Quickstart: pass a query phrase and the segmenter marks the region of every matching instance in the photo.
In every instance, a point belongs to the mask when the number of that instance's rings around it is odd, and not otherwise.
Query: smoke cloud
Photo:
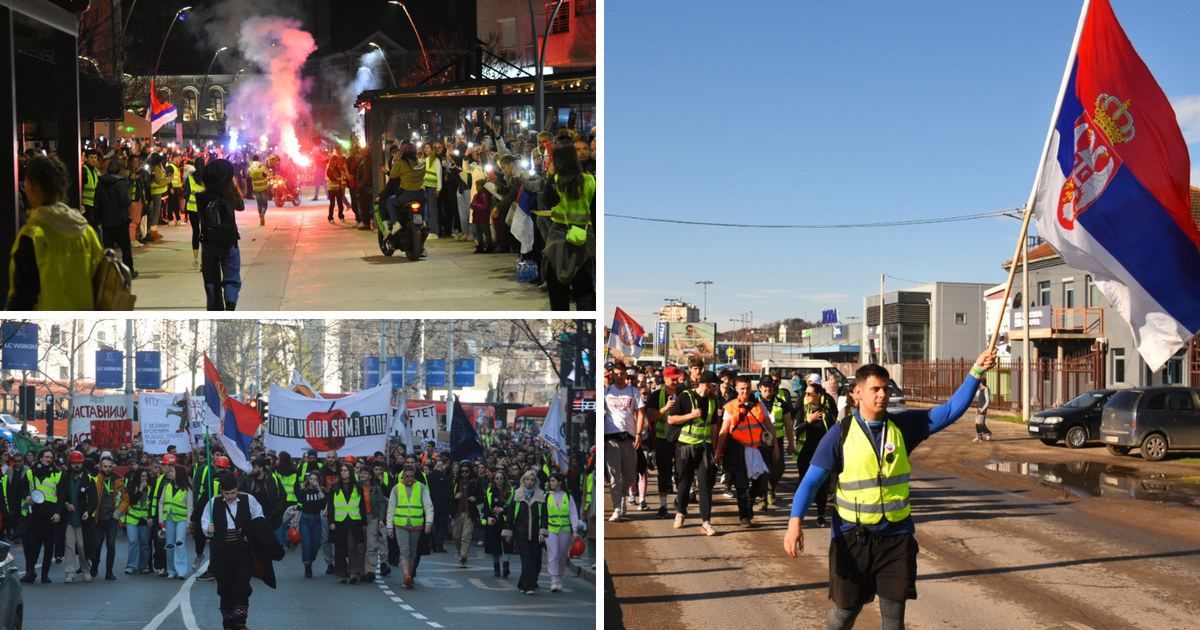
[[[384,55],[377,49],[373,49],[359,59],[359,67],[352,82],[336,91],[341,105],[342,117],[351,129],[352,133],[361,141],[365,138],[365,131],[363,118],[354,106],[358,96],[365,90],[379,89],[386,85],[386,75],[388,71],[385,65]]]

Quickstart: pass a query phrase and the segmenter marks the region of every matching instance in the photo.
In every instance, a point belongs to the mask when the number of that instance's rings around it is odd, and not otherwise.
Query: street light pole
[[[694,284],[704,285],[704,312],[703,321],[707,322],[707,291],[708,285],[714,284],[712,283],[714,282],[705,280],[707,281],[699,281]]]
[[[426,71],[427,73],[431,71],[428,57],[419,34],[416,28],[415,23],[405,4],[395,0],[389,0],[389,4],[398,5],[404,10],[412,26],[422,52],[426,67]]]
[[[174,24],[182,13],[193,8],[194,7],[188,6],[189,7],[184,7],[178,10],[170,24],[162,45],[160,48],[160,53],[158,57],[152,78],[157,78],[159,66],[161,62],[161,59],[166,43]]]
[[[201,89],[201,93],[197,95],[197,109],[193,114],[195,118],[196,132],[196,141],[198,145],[200,141],[200,126],[199,119],[200,99],[206,95],[206,86],[208,77],[218,55],[222,52],[228,49],[228,47],[222,47],[215,52],[202,81]]]
[[[394,89],[397,85],[397,84],[393,73],[385,53],[382,48],[373,42],[369,42],[369,46],[376,48],[380,52],[384,59],[386,65],[389,71],[389,74],[391,77]]]
[[[534,32],[534,49],[536,68],[536,122],[538,131],[546,131],[545,120],[545,114],[544,75],[543,70],[546,45],[554,22],[563,4],[563,0],[557,0],[553,11],[546,25],[545,34],[542,39],[540,54],[537,47],[536,17],[533,0],[529,0],[531,20]]]

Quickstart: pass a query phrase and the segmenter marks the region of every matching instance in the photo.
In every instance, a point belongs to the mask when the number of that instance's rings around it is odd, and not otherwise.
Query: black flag
[[[467,460],[475,456],[484,454],[484,449],[478,442],[476,430],[472,425],[456,396],[454,400],[450,436],[450,449],[452,460],[456,462]]]

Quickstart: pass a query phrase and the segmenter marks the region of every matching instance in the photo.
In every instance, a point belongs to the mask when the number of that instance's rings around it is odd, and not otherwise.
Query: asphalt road
[[[486,310],[528,311],[549,310],[548,295],[537,287],[515,281],[517,256],[513,254],[474,255],[472,243],[445,239],[427,241],[428,257],[416,262],[408,261],[401,251],[388,258],[378,248],[376,232],[353,230],[354,216],[347,208],[345,221],[327,222],[327,201],[312,202],[309,191],[299,207],[276,208],[272,200],[266,216],[266,226],[260,226],[254,201],[237,216],[240,237],[242,287],[237,310],[318,310],[339,311]],[[192,268],[191,227],[184,224],[158,228],[164,239],[134,250],[134,267],[140,274],[133,284],[137,310],[204,310],[206,305],[201,274]]]
[[[1052,483],[1055,478],[1028,474],[1029,465],[994,465],[996,460],[1031,462],[1090,460],[1110,471],[1106,483],[1117,483],[1119,474],[1101,447],[1074,451],[1043,446],[1027,437],[1024,426],[994,423],[995,440],[972,444],[973,428],[966,422],[939,434],[914,453],[913,510],[919,544],[918,599],[908,603],[906,625],[909,629],[1035,630],[1195,629],[1200,609],[1200,512],[1195,503],[1139,501],[1099,494],[1082,498]],[[781,547],[797,476],[791,464],[779,506],[767,515],[756,514],[754,528],[738,527],[735,502],[718,494],[713,522],[721,535],[711,538],[700,535],[698,518],[692,517],[680,531],[648,512],[634,511],[628,523],[605,523],[605,560],[613,584],[605,602],[607,626],[657,630],[706,629],[714,618],[737,619],[740,626],[823,629],[830,604],[827,598],[829,529],[813,529],[811,508],[805,530],[806,547],[800,559],[787,558]],[[1179,461],[1146,478],[1144,485],[1166,484],[1173,475],[1196,474],[1197,465]],[[878,605],[866,607],[856,627],[879,627]],[[1126,457],[1115,461],[1130,467],[1141,461]]]
[[[342,628],[364,623],[378,627],[492,629],[523,629],[548,623],[561,630],[595,629],[595,586],[580,578],[565,578],[563,593],[550,593],[545,566],[540,580],[541,589],[533,596],[522,595],[516,590],[519,556],[512,556],[513,573],[508,580],[493,577],[491,561],[482,559],[482,548],[474,547],[468,569],[458,569],[456,558],[444,553],[425,557],[417,571],[416,590],[405,590],[400,569],[376,583],[340,584],[335,576],[323,574],[323,559],[314,564],[315,578],[305,580],[299,550],[290,553],[275,565],[278,584],[276,591],[253,579],[248,624],[249,628]],[[195,572],[187,581],[169,580],[150,575],[124,575],[127,541],[122,535],[117,543],[116,581],[97,580],[64,584],[64,565],[56,564],[51,571],[52,584],[24,585],[25,630],[110,627],[138,630],[215,630],[221,628],[215,581],[195,581]],[[24,559],[19,545],[13,549],[23,571]]]

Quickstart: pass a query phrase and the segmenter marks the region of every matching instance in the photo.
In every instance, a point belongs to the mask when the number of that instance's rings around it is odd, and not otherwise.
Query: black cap
[[[760,387],[764,385],[774,387],[775,383],[774,379],[769,375],[762,375],[760,379],[758,384]]]
[[[703,384],[719,384],[719,378],[713,371],[709,370],[705,370],[700,374],[699,378],[698,383]]]

